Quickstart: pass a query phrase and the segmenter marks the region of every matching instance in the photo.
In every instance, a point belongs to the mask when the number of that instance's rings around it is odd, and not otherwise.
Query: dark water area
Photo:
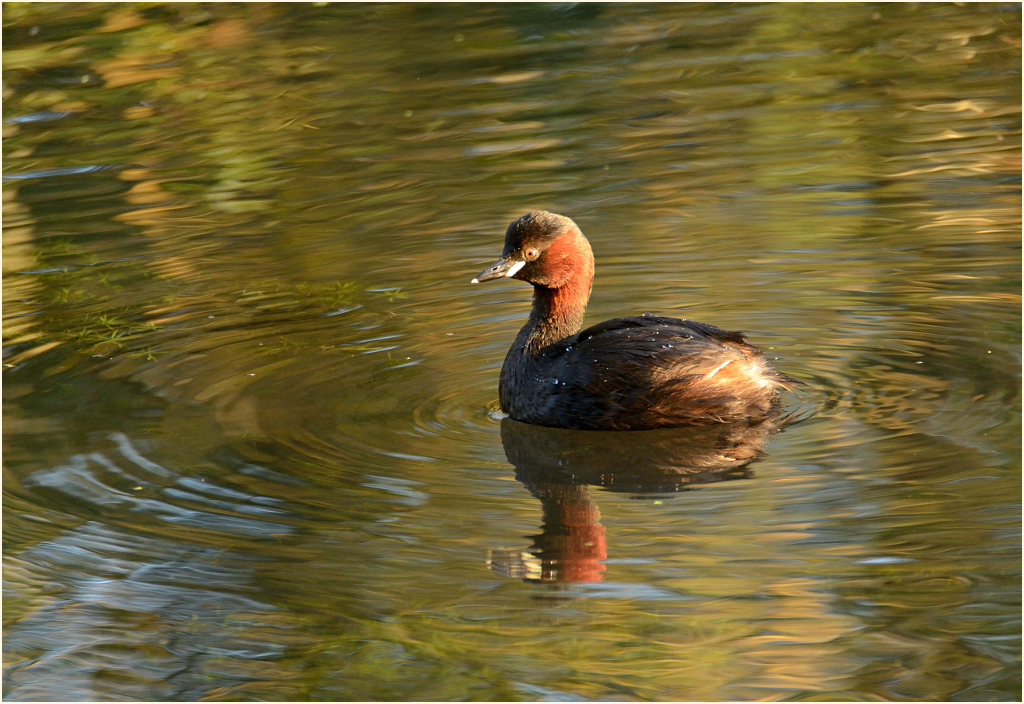
[[[1021,16],[1019,4],[4,4],[3,375],[4,697],[9,700],[1021,700]],[[745,331],[782,370],[807,384],[784,403],[798,423],[607,433],[536,428],[500,416],[497,371],[529,308],[529,287],[519,282],[468,283],[500,251],[507,222],[537,207],[572,216],[592,241],[598,265],[588,321],[648,311]]]

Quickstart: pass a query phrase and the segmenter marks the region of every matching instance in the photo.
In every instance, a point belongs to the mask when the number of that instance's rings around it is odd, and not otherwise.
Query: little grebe
[[[740,334],[695,321],[649,315],[611,319],[580,331],[594,276],[594,259],[589,242],[570,218],[540,210],[518,218],[508,227],[502,257],[472,280],[472,284],[506,277],[524,280],[535,286],[531,314],[510,348],[500,373],[499,394],[501,409],[515,420],[547,426],[582,429],[633,430],[745,420],[757,421],[771,416],[781,391],[796,381],[772,369],[759,351]]]

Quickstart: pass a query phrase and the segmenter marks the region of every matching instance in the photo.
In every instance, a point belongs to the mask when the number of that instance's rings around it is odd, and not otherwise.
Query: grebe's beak
[[[487,268],[470,281],[473,284],[505,277],[509,278],[515,275],[526,263],[524,260],[514,260],[503,258],[498,260],[495,264]]]

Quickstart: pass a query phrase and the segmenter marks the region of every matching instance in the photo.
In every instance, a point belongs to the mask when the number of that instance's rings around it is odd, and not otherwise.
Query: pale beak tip
[[[470,283],[472,284],[476,284],[480,282],[479,281],[478,278],[474,277],[471,281]]]

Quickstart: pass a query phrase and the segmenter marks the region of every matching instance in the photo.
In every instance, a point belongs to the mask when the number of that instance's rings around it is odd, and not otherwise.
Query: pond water
[[[254,700],[1020,700],[1021,628],[1020,202],[1021,20],[1019,4],[644,5],[14,4],[4,4],[3,445],[5,698],[14,699]],[[468,283],[500,251],[507,222],[536,207],[572,216],[592,240],[598,268],[588,321],[649,310],[742,330],[805,389],[785,399],[792,425],[614,433],[560,432],[501,419],[496,388],[501,359],[528,311],[529,287],[518,282]]]

